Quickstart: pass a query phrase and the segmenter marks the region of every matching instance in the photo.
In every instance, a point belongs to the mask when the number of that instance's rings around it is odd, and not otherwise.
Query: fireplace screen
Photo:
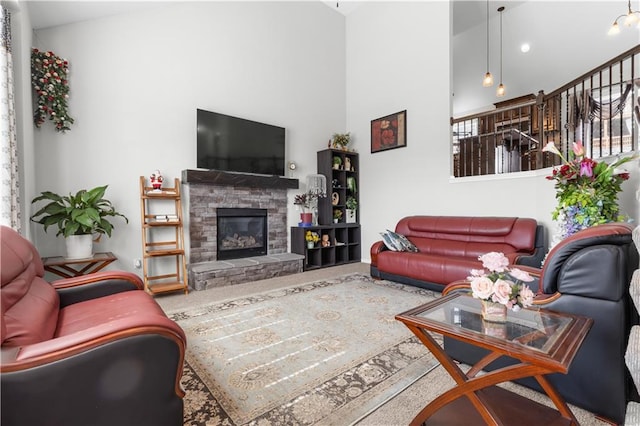
[[[219,208],[216,210],[217,216],[217,260],[224,260],[265,255],[267,254],[267,209],[237,208]]]

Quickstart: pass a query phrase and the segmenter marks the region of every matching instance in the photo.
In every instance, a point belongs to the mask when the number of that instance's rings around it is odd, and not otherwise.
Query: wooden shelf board
[[[570,425],[570,421],[562,417],[557,410],[521,396],[497,386],[494,386],[478,391],[499,416],[504,425],[525,426],[536,426],[540,425],[551,426],[561,426]],[[440,409],[431,417],[423,425],[454,426],[462,424],[470,425],[485,424],[475,408],[465,396],[451,402]]]
[[[168,283],[146,284],[147,291],[152,294],[156,294],[177,291],[182,290],[186,293],[188,292],[188,288],[186,284],[181,282],[166,282]]]
[[[145,253],[145,257],[158,257],[162,256],[179,255],[184,255],[184,250],[180,249],[168,249],[166,250],[158,250],[148,251]]]

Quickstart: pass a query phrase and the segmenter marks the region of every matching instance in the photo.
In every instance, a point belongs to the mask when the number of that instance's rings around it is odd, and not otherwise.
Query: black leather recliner
[[[629,296],[629,286],[633,272],[639,266],[639,256],[632,239],[633,226],[623,223],[611,223],[582,230],[557,244],[549,253],[542,269],[516,265],[536,277],[537,291],[535,305],[541,308],[586,316],[593,319],[594,323],[567,374],[549,374],[549,379],[567,402],[619,424],[624,423],[627,401],[639,398],[625,363],[624,357],[631,326],[638,323],[638,313]],[[444,342],[446,352],[454,359],[471,366],[487,353],[485,350],[445,337]],[[449,284],[443,291],[443,295],[456,291],[469,291],[467,282],[460,281]],[[515,363],[511,358],[501,358],[489,366],[489,371]],[[517,382],[541,392],[539,384],[532,379],[526,379]]]

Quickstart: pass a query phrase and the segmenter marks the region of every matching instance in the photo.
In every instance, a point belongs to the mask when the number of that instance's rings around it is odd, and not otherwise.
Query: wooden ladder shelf
[[[167,292],[184,291],[187,295],[188,289],[184,241],[182,211],[180,188],[180,180],[176,178],[173,187],[164,187],[158,190],[145,185],[146,177],[140,176],[140,189],[144,283],[145,291],[153,295]]]

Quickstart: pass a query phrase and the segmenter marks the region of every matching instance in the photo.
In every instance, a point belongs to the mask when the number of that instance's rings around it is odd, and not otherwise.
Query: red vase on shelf
[[[311,226],[312,222],[312,213],[308,213],[302,212],[304,213],[300,213],[300,222],[299,226]]]

